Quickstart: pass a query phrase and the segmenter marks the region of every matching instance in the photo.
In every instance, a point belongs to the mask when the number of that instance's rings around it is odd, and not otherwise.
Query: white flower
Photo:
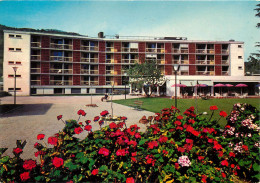
[[[252,136],[250,132],[248,135],[248,137],[251,137]]]
[[[191,164],[191,163],[188,157],[188,156],[181,156],[180,158],[179,156],[178,162],[182,167],[187,166],[188,168]]]

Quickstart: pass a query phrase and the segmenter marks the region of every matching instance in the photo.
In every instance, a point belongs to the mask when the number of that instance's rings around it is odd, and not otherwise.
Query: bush
[[[112,122],[108,126],[102,127],[108,116],[108,111],[103,111],[91,121],[87,119],[84,123],[75,120],[63,121],[62,115],[57,116],[57,119],[64,122],[65,126],[63,130],[53,136],[46,139],[44,134],[39,134],[35,146],[37,150],[35,156],[40,158],[40,164],[33,160],[24,160],[19,157],[25,144],[18,141],[17,146],[13,152],[15,156],[12,158],[8,156],[1,157],[0,181],[7,182],[13,181],[18,182],[24,181],[41,182],[148,182],[232,182],[239,165],[241,171],[244,171],[242,166],[249,163],[240,163],[241,160],[251,161],[254,167],[258,166],[259,162],[252,159],[255,149],[251,152],[252,156],[240,156],[241,158],[237,161],[230,152],[234,150],[227,145],[229,138],[225,137],[226,131],[222,132],[218,125],[216,120],[206,119],[199,115],[195,115],[193,107],[189,108],[181,116],[175,107],[163,109],[161,113],[148,117],[147,121],[150,122],[145,133],[139,132],[139,127],[135,125],[127,127],[126,123],[127,117],[121,117],[118,123]],[[85,129],[88,133],[85,139],[81,140],[76,137],[76,134],[80,134]],[[91,122],[100,124],[100,130],[92,132]],[[253,176],[246,176],[249,180],[253,180],[257,179],[257,174],[255,171]],[[78,110],[79,117],[87,115],[83,110]],[[212,114],[219,109],[215,106],[211,106]],[[227,115],[224,111],[220,111],[220,117],[226,117]],[[241,115],[241,120],[249,115],[249,112],[245,112],[246,115]],[[46,146],[45,141],[54,147],[50,148]],[[252,168],[245,173],[251,173]],[[233,112],[227,119],[231,119]]]

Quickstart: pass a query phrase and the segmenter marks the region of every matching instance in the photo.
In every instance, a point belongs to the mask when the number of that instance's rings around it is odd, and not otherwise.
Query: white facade
[[[243,46],[245,45],[235,43],[231,43],[233,44],[230,44],[230,60],[233,62],[230,62],[230,66],[231,76],[244,76],[244,51]]]
[[[3,69],[4,91],[7,91],[12,94],[14,93],[14,72],[13,67],[17,67],[18,68],[16,74],[16,94],[19,95],[29,95],[30,93],[30,43],[31,38],[30,34],[20,34],[4,33],[4,56]]]

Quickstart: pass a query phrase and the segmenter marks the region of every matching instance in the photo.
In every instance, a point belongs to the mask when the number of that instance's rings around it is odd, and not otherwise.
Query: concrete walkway
[[[92,121],[94,117],[99,115],[104,110],[108,110],[110,114],[112,113],[111,102],[101,102],[100,100],[102,96],[93,96],[92,103],[97,104],[99,107],[86,107],[85,105],[91,103],[91,96],[30,96],[28,97],[17,97],[17,104],[25,104],[21,108],[5,114],[1,114],[0,119],[0,147],[7,147],[8,149],[5,154],[13,156],[12,151],[16,146],[16,140],[26,140],[27,144],[24,149],[24,152],[21,157],[28,159],[29,157],[34,159],[34,152],[37,151],[33,147],[37,140],[37,136],[40,132],[46,135],[44,140],[47,144],[47,137],[52,136],[64,127],[64,124],[56,118],[59,115],[63,115],[63,120],[73,119],[78,120],[77,110],[82,109],[88,114],[79,120],[83,122],[88,119]],[[112,103],[113,109],[113,114],[116,116],[125,116],[128,118],[127,125],[138,124],[143,132],[145,129],[145,125],[140,124],[138,122],[142,116],[150,116],[155,114],[147,111],[138,111],[126,106]],[[5,97],[1,99],[3,104],[13,104],[13,97]],[[91,123],[93,130],[98,130],[100,126],[96,123]],[[113,96],[113,99],[124,99],[124,95]],[[79,137],[83,138],[87,132],[83,132]],[[127,98],[137,98],[133,96],[127,96]]]

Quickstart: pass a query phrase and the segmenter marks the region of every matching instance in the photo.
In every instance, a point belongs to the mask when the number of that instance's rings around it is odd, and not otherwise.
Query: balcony
[[[180,64],[180,60],[172,60],[172,63],[175,64]]]
[[[81,81],[81,85],[90,85],[90,82],[88,81]]]
[[[41,55],[31,55],[31,60],[41,60]]]
[[[222,54],[229,54],[229,50],[227,49],[222,49]]]
[[[207,49],[207,53],[210,54],[215,54],[215,50],[213,49]]]
[[[208,52],[204,49],[196,49],[196,53],[203,53],[204,54]]]
[[[87,69],[81,69],[81,74],[90,74],[90,71]]]
[[[146,48],[146,52],[155,53],[165,53],[165,49],[163,48]]]
[[[165,60],[158,59],[156,60],[157,64],[165,64]]]
[[[181,64],[189,64],[189,60],[181,60]]]
[[[115,60],[113,59],[106,59],[105,63],[111,63],[111,64],[115,63]]]
[[[50,47],[56,49],[68,49],[70,50],[74,47],[70,44],[62,44],[50,43]]]
[[[41,81],[39,80],[31,80],[31,85],[41,85]]]
[[[115,71],[113,70],[106,70],[106,75],[114,75],[115,73]]]
[[[229,61],[227,60],[222,60],[222,65],[229,65]]]
[[[90,70],[90,72],[89,70],[90,74],[96,75],[100,73],[99,72],[98,70]]]
[[[118,50],[113,47],[106,47],[106,51],[109,52],[117,52]]]
[[[51,68],[50,71],[50,73],[59,74],[72,74],[72,69],[55,69]]]
[[[98,81],[81,81],[81,85],[88,85],[86,86],[93,85],[98,85]]]
[[[31,73],[40,73],[41,71],[41,69],[39,68],[31,68]]]
[[[125,64],[134,64],[138,62],[138,59],[122,59],[122,63]]]
[[[31,42],[31,47],[33,47],[37,48],[41,47],[41,43],[39,42]]]
[[[53,61],[61,61],[68,62],[72,62],[72,59],[74,58],[70,57],[56,56],[50,56],[50,60]]]
[[[215,71],[196,71],[196,75],[215,75]]]
[[[82,45],[81,48],[81,50],[86,51],[98,51],[99,50],[97,46],[86,46]]]
[[[215,63],[215,61],[214,60],[208,61],[210,60],[196,60],[196,64],[207,65],[214,65]]]
[[[72,81],[70,80],[50,80],[50,85],[72,85]]]
[[[114,85],[114,81],[106,81],[106,85]]]
[[[184,70],[179,72],[181,76],[182,75],[189,75],[189,71],[188,70]]]
[[[92,63],[98,63],[98,58],[81,58],[81,62]]]

